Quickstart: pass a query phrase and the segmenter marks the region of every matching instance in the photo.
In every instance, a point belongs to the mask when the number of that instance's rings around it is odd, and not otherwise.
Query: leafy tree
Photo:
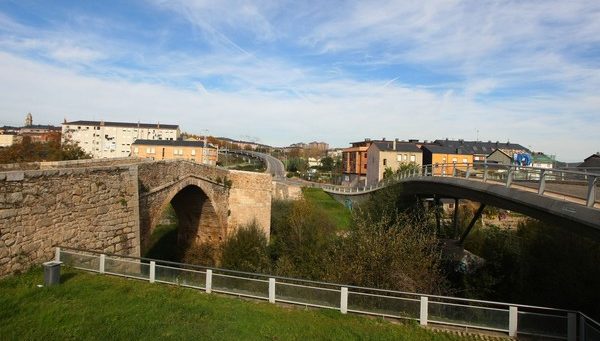
[[[22,142],[0,150],[0,163],[18,163],[25,162],[48,161],[57,161],[81,159],[88,159],[92,156],[83,151],[79,146],[71,142],[66,142],[61,145],[58,137],[47,142],[40,143],[32,142],[30,137],[24,135]]]
[[[267,237],[255,221],[249,225],[240,227],[235,233],[222,244],[221,249],[221,266],[228,269],[233,269],[242,271],[263,273],[270,272],[270,262],[267,244]]]
[[[395,174],[394,173],[391,167],[386,167],[383,174],[383,178],[386,179],[391,177]]]
[[[296,157],[288,159],[287,164],[287,171],[292,172],[303,172],[307,170],[308,168],[308,163],[306,159],[298,157]]]
[[[314,279],[322,279],[325,266],[326,255],[335,237],[335,224],[323,210],[313,204],[303,200],[288,202],[275,200],[272,211],[271,234],[271,255],[276,267],[277,274],[281,275]]]
[[[321,169],[324,171],[332,171],[334,166],[334,162],[333,158],[329,157],[325,157],[320,160],[321,164]]]
[[[354,223],[348,234],[338,242],[329,262],[328,280],[353,285],[405,291],[432,293],[440,294],[445,291],[446,285],[441,268],[441,252],[435,235],[431,234],[426,222],[416,219],[408,214],[388,213],[382,216],[373,216],[365,210],[354,215]]]

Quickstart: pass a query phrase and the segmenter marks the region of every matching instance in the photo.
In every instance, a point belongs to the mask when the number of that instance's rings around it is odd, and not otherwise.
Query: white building
[[[63,142],[68,141],[76,142],[85,152],[89,153],[95,158],[103,158],[126,157],[130,156],[131,149],[131,145],[136,139],[151,140],[177,140],[180,136],[180,130],[178,125],[134,123],[94,121],[74,121],[62,123],[62,138]]]

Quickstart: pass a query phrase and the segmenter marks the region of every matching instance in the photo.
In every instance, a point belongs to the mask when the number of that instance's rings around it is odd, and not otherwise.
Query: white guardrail
[[[209,293],[213,292],[253,298],[268,301],[272,303],[280,302],[304,306],[338,310],[344,314],[349,312],[390,318],[415,320],[424,326],[431,324],[504,332],[510,336],[531,335],[551,339],[575,341],[600,340],[600,324],[580,312],[566,310],[507,303],[431,295],[343,285],[213,268],[150,259],[99,253],[94,251],[60,247],[56,247],[55,259],[67,266],[83,270],[159,283],[163,283],[198,289]]]
[[[519,186],[523,189],[528,189],[536,192],[540,195],[561,195],[578,199],[581,204],[592,208],[600,199],[600,172],[577,171],[557,169],[531,167],[485,163],[440,163],[438,164],[417,166],[399,173],[394,174],[374,185],[359,187],[347,187],[313,183],[312,187],[320,187],[329,192],[343,194],[358,194],[371,192],[407,179],[419,177],[450,177],[502,184],[508,188]]]

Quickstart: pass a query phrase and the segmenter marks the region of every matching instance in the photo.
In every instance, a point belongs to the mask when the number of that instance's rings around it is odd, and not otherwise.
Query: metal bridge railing
[[[461,178],[470,180],[501,184],[509,188],[517,188],[548,196],[570,200],[591,208],[600,201],[600,172],[596,173],[557,169],[519,166],[485,163],[440,163],[420,166],[395,174],[391,177],[383,180],[375,185],[354,188],[325,185],[319,185],[325,190],[332,193],[346,194],[353,193],[357,194],[371,192],[393,184],[417,177],[446,177]]]
[[[272,303],[281,302],[296,305],[338,310],[342,313],[352,313],[418,321],[422,325],[435,324],[504,332],[510,336],[527,335],[560,340],[600,341],[600,324],[580,312],[574,311],[516,304],[376,289],[275,276],[214,268],[142,258],[110,254],[64,247],[57,247],[55,258],[67,266],[83,270],[158,283],[164,283],[197,289],[209,293],[214,292],[264,300]]]

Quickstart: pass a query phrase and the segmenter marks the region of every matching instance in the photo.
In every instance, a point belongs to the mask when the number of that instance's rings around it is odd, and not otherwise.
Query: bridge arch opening
[[[160,212],[156,213],[156,218],[152,221],[149,232],[149,245],[145,253],[145,257],[174,261],[211,265],[207,258],[211,258],[209,249],[221,241],[222,233],[219,217],[211,200],[205,192],[198,185],[187,185],[178,191],[163,203]]]

